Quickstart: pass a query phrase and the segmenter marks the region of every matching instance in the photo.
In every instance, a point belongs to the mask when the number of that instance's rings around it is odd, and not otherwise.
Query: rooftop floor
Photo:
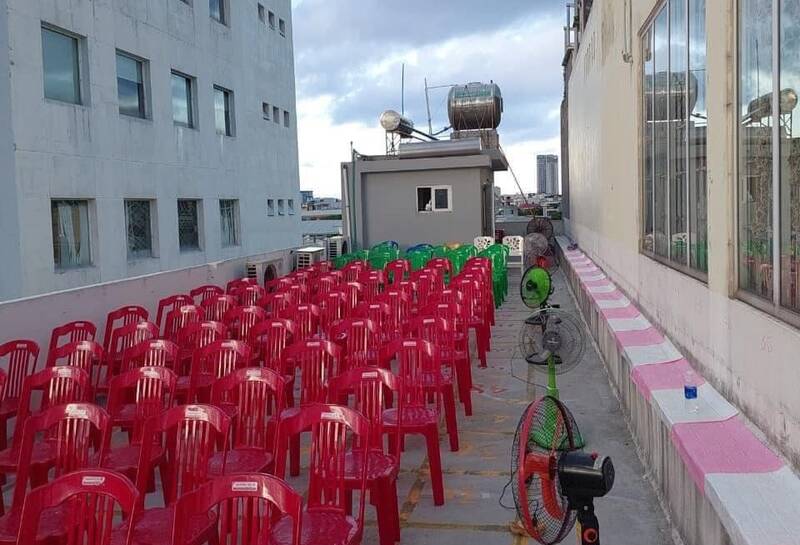
[[[487,370],[473,366],[473,378],[476,390],[473,395],[474,416],[468,418],[459,413],[460,451],[450,453],[445,436],[441,441],[446,497],[445,505],[436,508],[433,504],[423,441],[415,436],[407,438],[398,488],[401,503],[402,545],[520,545],[534,542],[530,539],[513,536],[508,530],[508,523],[515,518],[515,513],[502,507],[499,502],[502,491],[509,479],[510,450],[518,420],[525,406],[543,391],[511,376],[511,362],[521,321],[531,314],[517,296],[518,277],[511,277],[509,299],[498,312]],[[587,449],[611,456],[616,467],[616,481],[611,494],[595,503],[601,527],[602,542],[617,545],[664,545],[673,543],[672,533],[652,486],[646,479],[646,471],[636,454],[634,445],[617,400],[611,390],[600,358],[591,341],[591,335],[586,330],[587,348],[583,362],[570,374],[560,377],[561,398],[571,410],[587,442]],[[555,278],[555,292],[551,300],[569,311],[578,312],[562,276],[559,272]],[[368,506],[365,545],[378,543],[373,509]],[[509,489],[502,501],[513,507],[512,493]],[[526,370],[515,362],[515,375],[524,375]]]

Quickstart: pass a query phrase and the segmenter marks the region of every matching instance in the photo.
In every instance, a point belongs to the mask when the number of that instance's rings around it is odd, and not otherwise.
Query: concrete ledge
[[[800,479],[743,421],[736,408],[699,376],[698,411],[690,411],[683,399],[683,375],[692,366],[675,347],[584,253],[567,249],[568,240],[558,236],[564,272],[586,321],[601,351],[611,379],[631,419],[631,426],[654,479],[662,493],[676,527],[687,545],[777,545],[800,544],[800,536],[794,528],[800,516]]]

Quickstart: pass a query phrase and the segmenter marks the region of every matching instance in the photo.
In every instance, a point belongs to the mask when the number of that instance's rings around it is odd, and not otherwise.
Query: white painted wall
[[[734,192],[735,142],[735,64],[731,53],[736,47],[734,0],[708,0],[708,175],[709,276],[707,285],[639,254],[640,212],[640,87],[641,51],[634,40],[633,65],[622,62],[621,52],[624,47],[624,2],[596,2],[569,80],[570,232],[586,252],[633,298],[703,372],[706,378],[726,397],[741,408],[796,465],[800,462],[800,396],[796,395],[800,377],[800,331],[735,298]],[[634,37],[658,2],[653,0],[632,0]]]
[[[171,271],[300,245],[300,215],[267,217],[266,198],[293,198],[300,207],[292,30],[290,0],[258,0],[288,24],[285,39],[258,19],[257,0],[230,0],[229,27],[210,19],[208,1],[194,0],[191,6],[179,0],[0,0],[9,10],[0,10],[0,74],[6,75],[3,58],[10,54],[11,125],[15,153],[7,159],[8,124],[0,123],[0,161],[3,201],[15,202],[20,220],[1,214],[0,249],[12,248],[16,239],[21,254],[0,270],[0,300],[66,289],[162,271]],[[84,74],[89,81],[86,105],[76,106],[43,99],[41,29],[42,21],[85,37]],[[50,210],[50,198],[94,198],[92,236],[93,267],[58,273],[54,270]],[[142,120],[121,116],[118,110],[115,55],[117,48],[149,60],[152,119]],[[123,202],[125,198],[155,198],[158,258],[128,261]],[[169,75],[173,68],[197,78],[198,130],[173,126]],[[202,252],[181,253],[178,248],[177,198],[203,198]],[[215,134],[212,89],[215,83],[234,91],[236,134],[231,138]],[[221,249],[219,198],[239,199],[242,246]],[[287,128],[262,118],[262,101],[291,112],[291,127]],[[8,114],[4,89],[9,83],[0,79],[0,116]]]

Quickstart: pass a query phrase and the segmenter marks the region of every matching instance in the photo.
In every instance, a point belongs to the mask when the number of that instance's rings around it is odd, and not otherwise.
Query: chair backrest
[[[271,318],[258,323],[250,331],[248,341],[254,353],[252,357],[257,358],[260,365],[281,372],[281,360],[284,349],[297,338],[295,323],[290,320],[277,318]]]
[[[224,295],[225,291],[221,287],[214,285],[204,285],[195,288],[190,291],[190,295],[196,304],[202,306],[207,300],[220,295]]]
[[[56,478],[74,471],[89,467],[93,454],[98,454],[97,459],[102,459],[110,444],[110,420],[108,415],[101,407],[88,403],[68,403],[47,408],[35,415],[31,415],[25,420],[19,452],[15,486],[12,504],[12,511],[22,508],[31,474],[31,461],[37,435],[45,433],[54,446],[51,470]]]
[[[368,447],[370,443],[370,424],[366,417],[352,409],[335,405],[312,403],[300,407],[280,419],[279,430],[278,453],[276,464],[276,475],[281,476],[285,473],[286,452],[289,438],[310,429],[312,434],[309,457],[309,474],[307,496],[307,510],[319,508],[336,511],[343,515],[349,512],[347,504],[349,496],[345,484],[345,458],[349,447],[353,442],[350,436],[354,435],[358,444]],[[362,470],[359,499],[358,524],[363,525],[367,463],[362,466]]]
[[[292,303],[293,304],[307,303],[310,299],[309,293],[309,289],[306,284],[300,283],[298,282],[281,289],[279,293],[285,293],[290,294]],[[280,316],[283,316],[286,308],[282,308],[277,311]]]
[[[337,375],[340,369],[342,352],[340,347],[332,342],[321,340],[308,340],[297,342],[286,348],[283,353],[283,369],[299,369],[301,374],[300,395],[300,403],[323,402],[327,399],[326,394],[326,384],[329,379]]]
[[[473,244],[478,251],[482,251],[490,246],[495,243],[494,237],[488,236],[479,236],[474,238]]]
[[[108,351],[113,331],[119,327],[148,320],[149,318],[149,312],[143,307],[135,305],[128,305],[114,310],[108,313],[105,324],[103,340],[103,346],[104,350]]]
[[[176,502],[172,541],[172,545],[191,545],[195,536],[188,521],[204,516],[213,509],[217,515],[219,534],[213,542],[223,544],[257,545],[270,542],[274,523],[285,516],[291,519],[291,540],[280,542],[286,545],[300,545],[301,534],[302,497],[281,479],[267,474],[239,474],[216,477],[183,496]]]
[[[368,265],[365,261],[359,260],[354,260],[347,264],[342,270],[342,272],[346,281],[356,281],[361,274],[368,269]]]
[[[234,448],[245,447],[254,447],[268,449],[274,454],[275,428],[277,418],[286,407],[285,398],[285,390],[286,384],[282,376],[276,372],[265,368],[246,368],[237,370],[218,380],[212,385],[211,402],[216,406],[232,406],[236,408],[236,417],[233,421],[232,440]]]
[[[262,287],[258,285],[246,285],[239,288],[235,294],[237,298],[240,306],[249,306],[256,305],[256,303],[266,295],[266,290]]]
[[[438,354],[431,342],[420,339],[397,339],[389,344],[385,349],[387,357],[396,357],[399,362],[399,371],[398,375],[401,380],[400,396],[405,406],[428,406],[431,396],[428,395],[428,388],[438,392],[441,381],[441,373]],[[441,396],[437,394],[434,402],[437,409],[441,406]]]
[[[228,446],[230,419],[220,408],[210,405],[182,405],[167,410],[147,424],[142,441],[140,459],[144,461],[150,460],[153,447],[159,437],[163,439],[166,466],[167,470],[162,478],[165,505],[173,505],[178,498],[206,482],[209,475],[209,462],[218,445],[223,445],[223,468]],[[149,475],[153,468],[143,471],[140,467],[137,484],[140,494],[146,494]]]
[[[219,379],[238,369],[247,367],[250,362],[250,348],[244,341],[228,340],[216,340],[208,345],[200,348],[194,352],[191,367],[188,399],[193,403],[197,396],[202,377],[209,377],[213,379]]]
[[[393,285],[397,284],[406,278],[411,270],[411,264],[409,260],[405,259],[396,259],[387,264],[385,270],[387,279],[390,284]]]
[[[14,340],[0,345],[0,366],[6,370],[7,378],[2,399],[16,399],[20,397],[25,379],[35,372],[39,354],[39,347],[37,343],[31,340]]]
[[[294,323],[297,330],[296,334],[298,340],[305,340],[316,336],[319,330],[319,325],[321,317],[321,310],[316,304],[304,303],[291,306],[284,313],[286,317]]]
[[[292,293],[288,291],[275,291],[277,292],[270,293],[257,302],[257,306],[265,310],[269,317],[283,317],[285,311],[295,303],[294,297]]]
[[[244,340],[248,339],[249,333],[253,326],[259,322],[266,320],[269,316],[268,312],[259,306],[240,306],[231,310],[226,314],[224,322],[228,328],[231,338],[237,340]]]
[[[522,257],[523,253],[524,237],[520,236],[505,236],[502,240],[503,245],[509,248],[509,255],[513,256]]]
[[[48,349],[48,354],[46,362],[47,366],[53,365],[52,359],[57,349],[67,344],[85,340],[93,341],[96,337],[96,327],[93,323],[86,321],[74,321],[55,328],[52,331]]]
[[[238,306],[238,301],[236,297],[231,295],[219,294],[206,298],[201,304],[204,319],[212,321],[223,322],[226,315],[230,310]]]
[[[168,340],[175,341],[180,330],[189,324],[201,321],[202,317],[202,312],[200,308],[190,303],[187,303],[167,313],[162,337]]]
[[[216,341],[227,337],[228,330],[226,326],[219,322],[207,321],[195,322],[187,325],[178,331],[177,340],[176,344],[183,350],[191,352],[204,347]]]
[[[365,302],[360,304],[356,309],[354,313],[355,317],[370,319],[375,325],[380,335],[391,320],[391,309],[388,303],[377,301],[374,302]]]
[[[383,270],[367,270],[359,278],[359,282],[364,286],[363,297],[363,301],[371,302],[375,300],[381,292],[386,282],[386,276]]]
[[[189,296],[182,294],[177,294],[159,300],[158,305],[156,323],[160,329],[165,326],[164,321],[171,312],[178,309],[183,306],[188,305],[193,305],[194,303],[193,299]]]
[[[131,442],[141,442],[144,427],[149,419],[158,415],[173,406],[177,380],[176,374],[170,369],[166,367],[137,367],[111,379],[109,388],[108,411],[113,421],[121,412],[127,403],[134,403],[134,425],[130,433]]]
[[[390,288],[385,291],[379,296],[378,300],[387,303],[390,309],[390,319],[387,325],[395,331],[399,331],[410,312],[410,299],[406,292],[400,289],[394,288]]]
[[[63,542],[70,545],[110,545],[118,527],[122,521],[130,521],[135,519],[140,496],[133,483],[123,475],[115,472],[101,469],[82,469],[59,477],[52,482],[30,491],[26,497],[19,522],[18,543],[37,543],[37,535],[42,514],[46,510],[61,507],[65,514],[65,520],[70,521],[63,528],[66,534],[63,538]],[[124,541],[113,540],[121,545],[131,544],[133,524],[127,524],[128,530],[125,534]],[[121,511],[121,522],[116,515]]]
[[[329,292],[319,296],[317,303],[321,312],[320,326],[323,332],[326,332],[330,325],[344,318],[346,314],[347,306],[347,295],[337,288]]]
[[[232,295],[236,295],[239,289],[251,285],[258,285],[258,280],[253,278],[246,277],[234,279],[228,282],[226,286],[226,293]]]
[[[111,362],[120,361],[125,351],[130,348],[148,340],[159,338],[159,329],[155,324],[145,321],[140,321],[121,326],[112,330],[111,337],[106,348],[105,347],[107,361]]]
[[[375,323],[368,318],[348,318],[332,325],[329,331],[329,338],[343,348],[343,370],[368,365],[370,354],[378,349],[380,343],[378,329]]]
[[[179,348],[174,342],[161,339],[153,339],[141,343],[126,350],[123,354],[122,363],[120,372],[124,372],[137,367],[148,367],[153,366],[166,367],[174,371],[178,370]]]
[[[341,286],[341,290],[345,293],[347,306],[347,313],[350,314],[364,297],[365,288],[363,284],[357,281],[350,281]]]
[[[475,318],[484,319],[485,313],[485,308],[483,304],[483,298],[480,290],[480,286],[476,278],[459,278],[452,283],[452,287],[464,295],[464,305],[471,318]]]
[[[88,340],[83,340],[67,344],[57,349],[54,353],[51,360],[51,366],[64,365],[83,368],[93,378],[96,369],[103,360],[104,354],[102,347],[96,342]]]
[[[316,280],[315,291],[317,296],[323,295],[328,293],[334,290],[338,286],[339,280],[332,274],[330,273]]]

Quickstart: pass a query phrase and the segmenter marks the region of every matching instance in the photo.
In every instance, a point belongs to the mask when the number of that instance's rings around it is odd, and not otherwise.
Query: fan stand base
[[[600,545],[599,530],[599,521],[595,515],[593,502],[590,500],[578,506],[577,511],[577,519],[578,523],[576,527],[577,529],[581,545]]]

